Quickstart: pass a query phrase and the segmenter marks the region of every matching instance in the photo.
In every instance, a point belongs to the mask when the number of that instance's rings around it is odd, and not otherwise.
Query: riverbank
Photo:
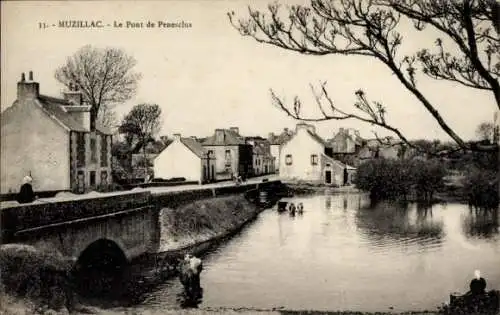
[[[318,184],[299,181],[283,181],[282,179],[282,183],[286,185],[289,191],[295,195],[302,195],[322,193],[327,193],[331,194],[338,193],[358,193],[362,192],[353,185],[343,186],[335,186],[323,184]]]
[[[197,255],[202,255],[211,248],[238,232],[247,224],[256,218],[263,209],[256,206],[245,198],[243,194],[239,194],[198,200],[175,209],[165,208],[161,210],[160,221],[161,230],[160,245],[158,252],[145,255],[131,264],[131,291],[136,290],[137,283],[145,287],[153,286],[168,278],[175,276],[177,263],[180,258],[187,252]],[[30,297],[28,292],[36,291],[40,281],[32,281],[30,276],[39,274],[38,270],[45,270],[48,265],[54,264],[52,256],[43,251],[20,244],[4,245],[0,252],[2,260],[2,282],[14,284],[16,288],[8,288],[9,294],[19,291],[19,287],[27,287],[19,295],[23,297],[29,296],[25,304],[23,299],[18,299],[6,294],[2,294],[0,314],[25,314],[43,313],[36,310],[42,308],[49,302]],[[4,268],[11,264],[14,268]],[[6,246],[11,248],[8,251],[4,250]],[[18,247],[23,250],[11,250]],[[29,287],[34,283],[34,288]],[[33,258],[37,258],[35,264]],[[8,307],[3,305],[12,305]]]

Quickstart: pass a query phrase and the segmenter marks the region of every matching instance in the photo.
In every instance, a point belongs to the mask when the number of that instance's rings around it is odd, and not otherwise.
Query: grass
[[[58,253],[44,249],[36,248],[30,245],[18,244],[8,244],[0,246],[0,269],[2,292],[0,292],[2,308],[6,305],[10,307],[8,310],[0,308],[0,314],[22,314],[23,309],[27,310],[28,314],[39,312],[34,310],[47,308],[52,309],[59,310],[65,307],[68,290],[68,278],[67,276],[70,266]],[[25,298],[31,302],[24,302]],[[17,309],[20,313],[13,312]]]
[[[255,206],[248,201],[241,195],[229,196],[196,201],[190,204],[174,210],[170,210],[164,218],[163,224],[169,236],[178,239],[195,235],[205,235],[203,234],[217,235],[224,233],[233,229],[257,214]]]

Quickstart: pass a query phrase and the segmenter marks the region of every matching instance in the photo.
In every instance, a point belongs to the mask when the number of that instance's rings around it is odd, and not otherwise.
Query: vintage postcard
[[[500,1],[490,0],[232,0],[102,1],[1,1],[0,314],[492,314],[500,310],[499,146],[500,142]]]

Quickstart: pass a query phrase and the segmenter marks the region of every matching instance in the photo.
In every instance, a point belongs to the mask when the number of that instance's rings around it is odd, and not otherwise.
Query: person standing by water
[[[32,186],[32,180],[31,176],[28,175],[23,178],[23,184],[21,187],[16,200],[20,203],[29,203],[33,202],[36,198]]]

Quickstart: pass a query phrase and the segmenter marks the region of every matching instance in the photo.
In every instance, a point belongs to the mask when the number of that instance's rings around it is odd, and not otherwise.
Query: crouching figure
[[[184,290],[187,296],[194,299],[198,298],[201,294],[200,276],[203,266],[201,259],[198,258],[187,253],[184,258],[179,265],[179,275],[180,281],[184,287]]]

